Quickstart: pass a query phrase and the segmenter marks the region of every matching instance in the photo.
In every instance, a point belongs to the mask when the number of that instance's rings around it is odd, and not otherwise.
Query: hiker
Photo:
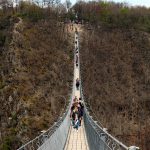
[[[75,30],[75,32],[78,36],[78,32],[76,27]]]
[[[72,120],[72,125],[74,128],[75,122],[75,106],[71,112],[70,117]]]
[[[76,55],[76,66],[78,66],[78,55]]]
[[[73,117],[74,121],[73,119],[74,124],[74,128],[78,131],[79,125],[79,121],[78,114],[79,116],[78,108],[76,106],[75,109],[73,111],[73,115],[74,119]]]
[[[78,107],[78,99],[76,99],[73,103],[72,105],[74,105],[74,107]]]
[[[83,118],[84,106],[82,102],[80,100],[79,105],[81,107],[78,107],[79,115],[79,124],[81,127],[81,122]]]
[[[73,98],[73,103],[78,102],[78,99],[76,95],[74,99]]]
[[[79,87],[80,83],[78,77],[76,80],[76,87],[78,91],[79,89]]]
[[[76,54],[78,54],[78,46],[76,49]]]
[[[73,104],[71,107],[70,119],[71,118],[73,110],[74,110],[75,106]]]
[[[78,63],[76,63],[76,67],[78,67]]]
[[[74,126],[75,115],[74,112],[75,106],[73,104],[71,107],[70,118],[72,121],[72,126]]]
[[[76,53],[76,63],[78,63],[78,55]]]
[[[79,126],[81,126],[82,114],[82,112],[80,104],[78,102],[78,116],[79,122]]]

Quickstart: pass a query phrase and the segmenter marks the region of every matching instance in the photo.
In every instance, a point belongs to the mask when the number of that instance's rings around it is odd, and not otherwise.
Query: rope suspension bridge
[[[66,111],[52,127],[43,133],[19,148],[19,149],[16,150],[138,150],[139,148],[135,146],[132,146],[128,147],[107,132],[107,129],[102,127],[98,125],[96,121],[94,121],[90,115],[87,107],[85,101],[82,88],[82,82],[80,72],[79,48],[79,34],[76,30],[75,35],[75,40],[74,61],[74,73],[72,91],[68,105]],[[82,124],[77,131],[72,127],[70,118],[71,108],[71,107],[73,103],[73,99],[75,96],[79,99],[80,97],[84,105],[84,111],[83,122]],[[78,77],[80,84],[79,89],[76,88],[76,80]]]

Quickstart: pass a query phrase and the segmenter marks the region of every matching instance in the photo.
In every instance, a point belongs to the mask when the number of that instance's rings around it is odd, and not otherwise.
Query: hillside
[[[120,29],[106,30],[102,28],[101,29],[91,30],[85,30],[82,35],[81,52],[81,63],[82,71],[81,71],[83,82],[83,87],[86,100],[93,113],[93,117],[101,123],[104,127],[108,128],[108,131],[114,135],[119,139],[128,145],[135,145],[139,146],[143,150],[148,150],[150,146],[150,140],[149,136],[150,132],[150,105],[149,101],[150,95],[150,80],[149,76],[150,72],[150,45],[149,36],[141,32],[133,30],[118,30]]]
[[[44,19],[36,18],[36,21],[24,16],[22,18],[10,16],[5,18],[5,21],[10,22],[7,29],[0,28],[2,33],[6,34],[6,39],[1,46],[1,53],[0,62],[1,66],[0,87],[0,122],[1,120],[0,129],[0,149],[12,150],[40,134],[42,130],[47,130],[59,117],[65,109],[65,105],[68,100],[72,82],[73,55],[72,53],[73,45],[69,41],[70,35],[66,31],[64,24],[56,20],[54,14],[52,18],[48,16]]]

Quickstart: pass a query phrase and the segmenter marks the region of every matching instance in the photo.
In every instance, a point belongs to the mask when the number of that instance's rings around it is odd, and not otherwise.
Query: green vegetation
[[[19,140],[14,133],[10,133],[12,134],[10,136],[6,136],[3,141],[3,143],[4,144],[0,145],[0,149],[5,150],[12,150],[12,148],[15,149],[17,149],[16,145],[22,144],[19,142]]]
[[[13,141],[13,137],[8,137],[4,139],[4,144],[2,145],[2,149],[5,150],[11,150],[11,148]]]
[[[90,2],[78,2],[70,11],[71,13],[74,8],[76,14],[77,13],[78,13],[79,19],[82,20],[87,21],[95,27],[99,25],[104,26],[107,28],[116,28],[129,29],[129,28],[142,30],[148,32],[150,32],[150,9],[143,7],[130,7],[126,4],[122,3],[104,2],[97,2],[94,1]]]
[[[45,18],[45,15],[43,9],[34,4],[32,4],[32,5],[26,2],[23,2],[23,0],[20,4],[20,11],[17,15],[23,18],[28,19],[33,22],[37,22],[37,21]]]

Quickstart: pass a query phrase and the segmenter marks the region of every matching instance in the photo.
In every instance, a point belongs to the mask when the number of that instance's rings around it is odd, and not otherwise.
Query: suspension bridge
[[[135,146],[132,146],[128,147],[107,132],[107,129],[102,127],[97,124],[97,121],[94,121],[90,115],[88,109],[86,105],[85,100],[83,93],[81,76],[80,74],[79,43],[79,33],[75,31],[75,40],[74,61],[74,75],[73,79],[72,92],[70,96],[69,104],[67,107],[66,111],[63,115],[63,116],[59,118],[58,122],[55,122],[53,126],[49,129],[43,133],[19,148],[16,150],[138,150],[139,148]],[[70,114],[71,108],[73,101],[73,99],[76,95],[78,99],[81,98],[84,104],[84,113],[83,122],[81,126],[78,131],[78,132],[72,127],[70,118]],[[78,91],[76,88],[76,79],[78,78],[80,82],[80,86]],[[76,60],[78,56],[78,62],[76,62],[77,60]]]

